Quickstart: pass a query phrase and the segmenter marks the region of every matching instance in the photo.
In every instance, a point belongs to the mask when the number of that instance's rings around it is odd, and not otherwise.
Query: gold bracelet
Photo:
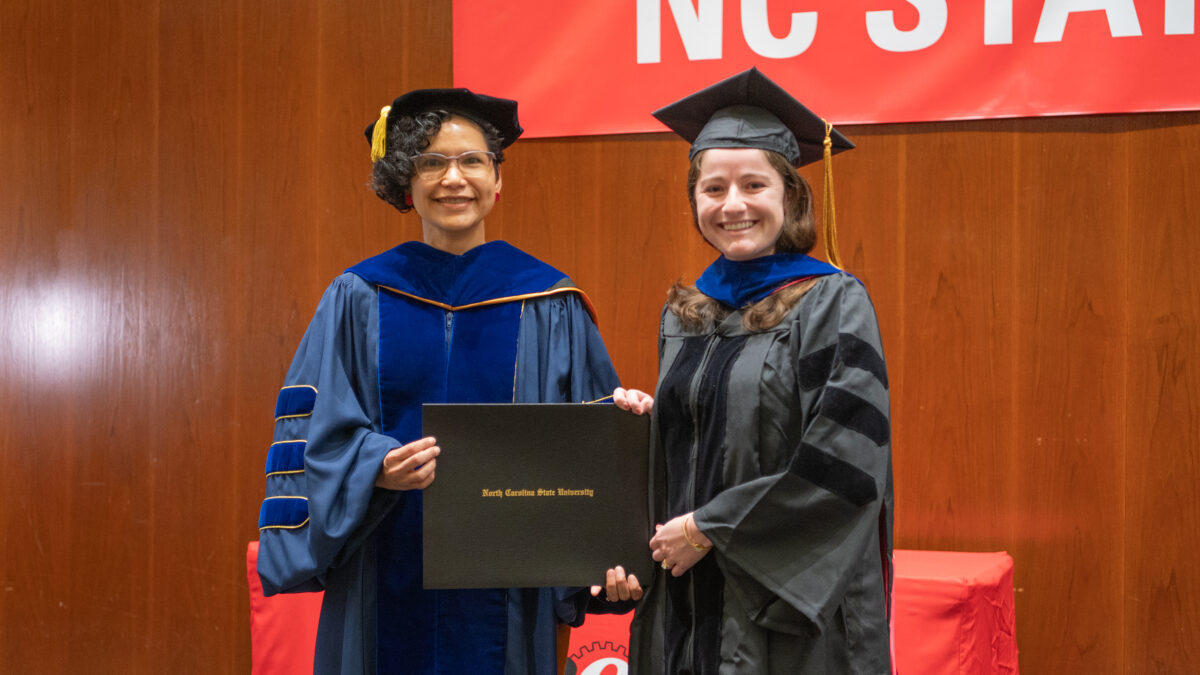
[[[700,545],[694,542],[687,532],[687,522],[693,518],[690,513],[682,524],[684,538],[689,545],[694,549],[698,551],[707,551],[711,549],[711,545],[705,546]]]

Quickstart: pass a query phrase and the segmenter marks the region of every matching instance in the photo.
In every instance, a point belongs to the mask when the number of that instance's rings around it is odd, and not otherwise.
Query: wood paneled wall
[[[398,215],[365,188],[369,160],[360,129],[404,89],[451,84],[450,2],[364,0],[350,5],[309,0],[81,3],[64,0],[0,2],[0,424],[0,672],[238,673],[249,669],[244,547],[254,536],[275,392],[324,285],[347,265],[419,234],[414,218]],[[1200,661],[1200,487],[1200,271],[1200,113],[1178,113],[846,128],[860,148],[835,160],[842,253],[876,299],[893,381],[898,546],[1011,552],[1015,560],[1021,669],[1026,673],[1187,673]],[[596,302],[610,350],[627,384],[653,386],[658,308],[671,280],[695,276],[714,255],[691,229],[684,193],[685,145],[666,134],[521,141],[505,166],[505,198],[488,222],[489,236],[508,240],[570,272]]]

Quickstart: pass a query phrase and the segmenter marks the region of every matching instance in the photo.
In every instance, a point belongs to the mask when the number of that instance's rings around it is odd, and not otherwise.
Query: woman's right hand
[[[442,452],[436,445],[436,438],[426,437],[389,451],[383,459],[380,472],[375,483],[379,487],[392,490],[405,490],[424,489],[434,481],[436,458]]]
[[[636,414],[648,414],[652,412],[654,400],[652,396],[636,389],[625,389],[618,386],[613,393],[613,402],[622,409],[630,411]]]

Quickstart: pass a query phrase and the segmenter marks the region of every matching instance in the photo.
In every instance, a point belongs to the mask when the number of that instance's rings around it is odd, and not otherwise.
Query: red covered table
[[[258,541],[251,541],[247,548],[247,575],[250,601],[251,675],[310,675],[313,671],[316,633],[323,594],[319,592],[276,595],[264,598],[256,567]]]
[[[1013,561],[1007,553],[975,553],[905,550],[894,550],[895,580],[893,597],[895,669],[898,675],[991,675],[1018,673],[1014,606]],[[589,616],[583,627],[572,631],[569,656],[579,673],[604,671],[593,669],[599,663],[611,663],[625,654],[630,616]]]
[[[1007,553],[973,553],[907,550],[894,550],[895,581],[893,596],[894,648],[899,675],[948,675],[1005,674],[1018,672],[1013,585],[1013,561]]]
[[[894,550],[895,577],[893,600],[895,666],[899,675],[970,675],[1018,673],[1012,559],[1007,553],[974,553]],[[252,673],[311,673],[314,638],[321,597],[320,593],[262,597],[255,569],[257,542],[252,542],[247,551],[247,570],[251,597]],[[568,670],[577,673],[624,673],[620,665],[625,660],[630,616],[594,615],[571,633]]]

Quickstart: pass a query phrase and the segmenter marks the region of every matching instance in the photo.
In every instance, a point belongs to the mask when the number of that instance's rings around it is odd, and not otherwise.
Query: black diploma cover
[[[652,534],[648,501],[649,415],[636,415],[610,404],[423,404],[423,434],[435,437],[440,448],[435,480],[423,493],[423,571],[425,588],[484,588],[603,585],[605,569],[618,565],[648,581],[653,571],[648,542]]]

